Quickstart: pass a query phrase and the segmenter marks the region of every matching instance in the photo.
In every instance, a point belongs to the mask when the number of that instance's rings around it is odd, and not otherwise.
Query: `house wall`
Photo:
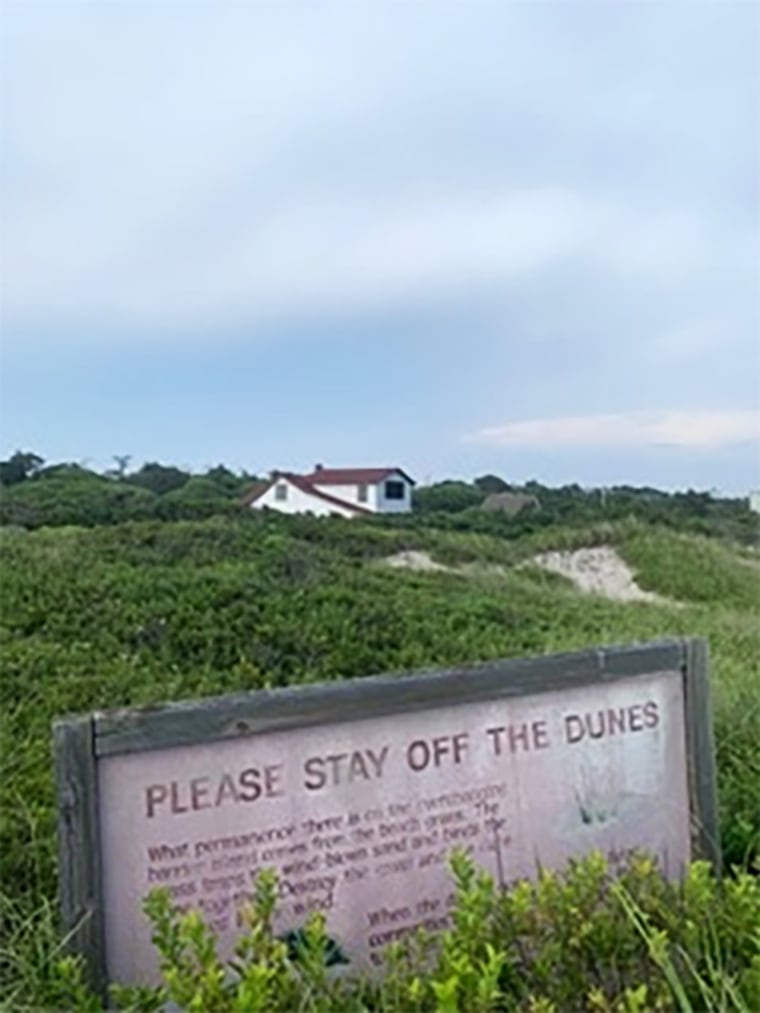
[[[392,473],[387,478],[391,480],[398,480],[404,483],[406,492],[403,500],[387,499],[384,494],[385,481],[375,484],[368,484],[368,500],[364,503],[360,503],[358,497],[358,484],[336,485],[327,485],[321,486],[315,482],[315,487],[328,494],[355,504],[371,511],[385,513],[405,513],[411,511],[411,495],[412,485],[399,473]]]
[[[750,492],[749,497],[749,509],[755,512],[760,513],[760,490]]]
[[[251,504],[251,508],[262,508],[267,507],[287,514],[310,513],[315,516],[326,516],[335,514],[346,517],[354,516],[351,511],[326,502],[314,496],[309,495],[285,480],[279,480],[287,482],[288,494],[286,501],[280,501],[276,499],[276,484]]]
[[[383,513],[406,513],[411,511],[412,497],[412,485],[399,473],[392,473],[381,483],[377,487],[377,511]],[[403,482],[405,489],[405,497],[401,500],[387,499],[384,494],[385,480],[397,480]]]

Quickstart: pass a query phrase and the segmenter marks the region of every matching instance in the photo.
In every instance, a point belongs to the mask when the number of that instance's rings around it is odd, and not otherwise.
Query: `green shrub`
[[[611,876],[604,859],[598,853],[570,864],[564,874],[542,871],[535,882],[523,881],[500,893],[489,874],[476,870],[470,859],[459,853],[451,859],[456,891],[449,927],[436,938],[419,932],[396,941],[385,951],[382,972],[376,976],[350,976],[330,970],[335,962],[322,915],[313,916],[294,939],[277,937],[272,926],[276,900],[276,879],[272,872],[262,874],[233,958],[225,963],[218,955],[215,938],[198,913],[176,914],[166,891],[155,891],[145,902],[159,956],[162,982],[158,988],[112,986],[116,1008],[137,1013],[170,1008],[201,1013],[361,1013],[487,1013],[491,1011],[630,1013],[637,1011],[750,1011],[760,1008],[760,879],[745,873],[719,883],[705,862],[692,863],[681,885],[664,881],[651,858],[637,854],[618,878]],[[99,1008],[84,985],[81,969],[70,958],[59,962],[53,994],[81,1013]]]
[[[624,539],[621,548],[626,558],[636,570],[639,583],[644,587],[677,600],[716,605],[720,607],[755,608],[760,600],[760,559],[754,562],[744,558],[734,549],[707,537],[679,536],[663,530],[641,528]]]
[[[0,524],[12,524],[32,528],[48,525],[58,526],[75,524],[89,526],[115,523],[131,518],[149,517],[154,508],[155,496],[146,490],[87,472],[60,474],[55,473],[33,478],[3,490],[0,499]]]
[[[3,774],[0,785],[0,994],[15,997],[3,1008],[14,1011],[49,980],[61,946],[56,934],[55,802],[50,761],[50,723],[57,715],[371,674],[429,668],[678,636],[705,636],[710,642],[722,847],[728,863],[749,865],[760,844],[757,786],[760,781],[760,601],[753,593],[757,559],[725,545],[629,522],[573,528],[547,527],[523,537],[442,526],[434,519],[343,521],[248,511],[231,518],[166,522],[153,519],[109,526],[0,529],[0,748]],[[579,593],[559,578],[514,565],[543,550],[606,543],[618,546],[641,571],[642,582],[679,600],[679,606],[613,602]],[[377,560],[406,548],[416,548],[465,571],[423,573],[385,568]],[[60,481],[53,477],[28,479],[15,488]]]

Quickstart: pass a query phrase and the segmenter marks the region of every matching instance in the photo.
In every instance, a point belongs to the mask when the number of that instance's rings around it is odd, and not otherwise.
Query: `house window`
[[[405,496],[405,486],[403,482],[390,480],[385,483],[385,498],[392,500],[402,500]]]
[[[281,483],[275,486],[275,500],[281,502],[287,500],[288,487],[285,483]]]
[[[368,486],[366,483],[358,484],[357,497],[358,502],[362,503],[366,503],[368,500]]]

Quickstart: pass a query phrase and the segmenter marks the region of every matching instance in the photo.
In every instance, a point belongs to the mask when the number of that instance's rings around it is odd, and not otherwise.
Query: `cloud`
[[[137,328],[220,326],[346,310],[364,310],[434,301],[455,294],[475,297],[569,262],[584,266],[594,278],[612,275],[625,281],[658,283],[691,275],[706,263],[707,244],[698,223],[687,216],[645,215],[560,185],[372,199],[322,193],[238,214],[234,222],[208,214],[206,200],[190,210],[180,230],[195,241],[182,243],[172,213],[155,213],[149,249],[140,234],[148,222],[124,222],[105,243],[76,223],[75,204],[41,220],[25,215],[11,221],[7,249],[15,252],[5,267],[5,320],[107,324],[112,320]],[[61,256],[66,234],[79,239]]]
[[[543,448],[615,448],[658,446],[709,450],[749,442],[760,441],[760,410],[674,411],[655,413],[623,413],[518,421],[499,426],[484,428],[464,437],[467,442],[494,446]]]
[[[684,16],[667,6],[610,13],[579,2],[567,16],[528,5],[441,5],[433,19],[424,4],[392,9],[316,4],[297,14],[280,5],[197,5],[179,17],[170,5],[85,5],[62,2],[14,5],[2,96],[3,312],[6,334],[16,328],[30,335],[53,329],[148,338],[203,331],[215,342],[221,330],[287,318],[445,301],[450,294],[478,302],[492,291],[507,295],[524,278],[546,279],[569,263],[580,270],[584,321],[596,311],[605,288],[628,282],[632,301],[654,306],[665,289],[684,292],[687,305],[728,278],[713,315],[741,303],[742,267],[758,251],[744,242],[756,204],[752,51],[738,7],[727,17],[715,7]],[[706,53],[721,72],[705,77]]]

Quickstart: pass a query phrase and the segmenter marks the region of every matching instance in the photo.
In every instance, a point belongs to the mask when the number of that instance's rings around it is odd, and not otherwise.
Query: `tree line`
[[[518,535],[552,524],[578,524],[632,517],[680,529],[730,538],[757,545],[760,517],[750,511],[747,499],[722,497],[701,490],[668,492],[648,487],[619,486],[587,489],[575,484],[552,488],[534,480],[519,485],[494,474],[485,474],[471,481],[445,480],[415,489],[413,514],[376,518],[377,523],[413,527],[418,524],[486,533]],[[174,520],[246,513],[242,498],[260,478],[246,471],[234,472],[221,463],[197,474],[173,465],[152,461],[130,470],[130,456],[114,455],[114,466],[100,473],[75,462],[48,463],[35,452],[18,451],[0,463],[0,523],[30,528],[66,525],[90,526],[148,519]]]

